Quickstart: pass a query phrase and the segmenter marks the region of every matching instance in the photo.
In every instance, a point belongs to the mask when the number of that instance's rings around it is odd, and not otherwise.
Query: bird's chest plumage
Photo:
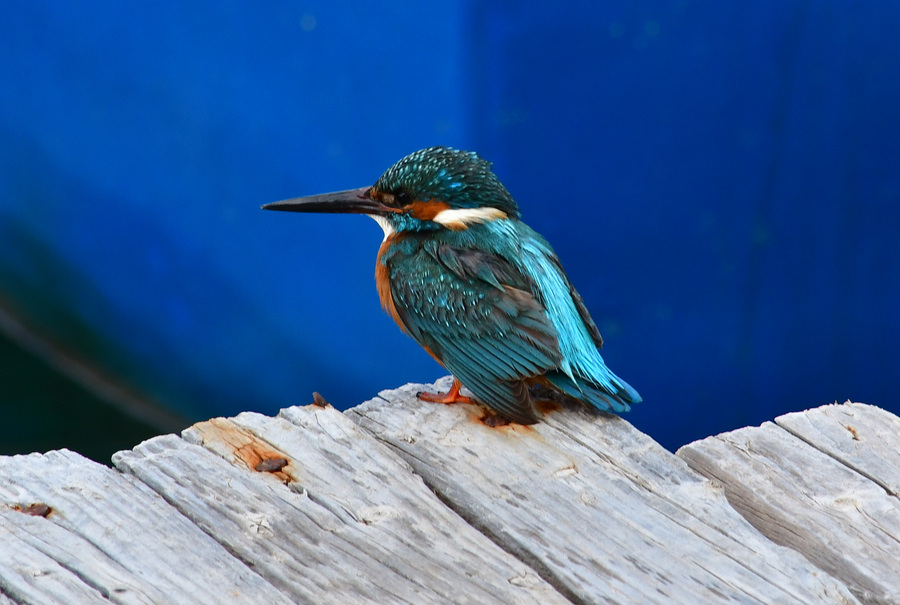
[[[460,278],[441,262],[441,248],[445,243],[417,234],[396,233],[390,236],[381,245],[376,264],[376,284],[382,306],[404,330],[419,341],[420,331],[426,323],[430,330],[439,329],[443,332],[461,335],[472,330],[492,312],[488,299],[492,286]]]
[[[393,297],[391,285],[391,270],[389,264],[391,259],[397,251],[392,249],[397,239],[403,237],[401,234],[394,233],[387,236],[380,246],[376,260],[375,277],[376,286],[382,308],[389,314],[403,331],[407,331],[406,328],[399,315]]]

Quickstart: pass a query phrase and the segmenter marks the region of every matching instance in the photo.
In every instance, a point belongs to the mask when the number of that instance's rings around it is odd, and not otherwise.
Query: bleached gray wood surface
[[[720,488],[690,471],[684,463],[619,417],[594,415],[572,409],[550,414],[539,425],[490,428],[479,421],[480,411],[476,406],[437,406],[418,401],[413,395],[424,385],[409,385],[401,389],[382,392],[379,397],[347,412],[366,428],[398,450],[443,500],[509,551],[528,562],[575,602],[677,603],[748,602],[781,603],[852,602],[845,588],[794,552],[767,541],[729,506]]]
[[[0,511],[0,590],[19,603],[50,604],[97,603],[287,603],[291,601],[164,501],[160,496],[138,480],[65,450],[25,456],[0,457],[0,502],[7,504]],[[45,503],[53,509],[46,518],[18,512],[13,506],[25,507],[34,503]]]
[[[900,502],[897,497],[900,432],[900,419],[876,407],[860,404],[832,405],[784,416],[758,427],[745,428],[695,442],[680,449],[678,455],[699,472],[722,482],[733,506],[771,540],[797,550],[822,569],[842,580],[861,601],[873,603],[900,603]]]
[[[775,419],[776,424],[880,485],[891,495],[900,496],[900,422],[900,418],[878,407],[857,403],[828,405],[798,413],[788,414]]]
[[[563,603],[564,599],[527,566],[507,554],[441,504],[404,463],[334,408],[310,406],[286,411],[296,423],[246,412],[231,420],[219,419],[192,427],[184,433],[185,440],[170,436],[157,438],[113,457],[117,467],[134,474],[160,493],[181,512],[292,599],[307,603],[424,603],[450,601],[465,603]],[[280,475],[254,471],[261,457],[290,460]]]
[[[727,481],[741,476],[739,467],[710,482],[620,418],[569,410],[552,412],[538,426],[487,427],[477,406],[429,404],[415,400],[415,391],[434,385],[406,385],[342,414],[327,406],[292,407],[273,418],[252,413],[200,423],[177,435],[160,436],[115,456],[112,470],[67,451],[0,458],[0,605],[43,603],[634,603],[853,603],[862,600],[888,600],[898,572],[886,568],[895,534],[890,527],[898,477],[896,462],[900,420],[872,406],[832,406],[780,418],[772,450],[795,455],[794,441],[825,458],[782,461],[785,467],[835,463],[856,479],[846,483],[841,497],[803,495],[783,513],[787,527],[807,528],[825,554],[817,559],[778,533],[769,541],[729,505],[725,494],[758,526],[754,511],[740,508]],[[862,505],[849,523],[860,522],[864,538],[840,560],[832,547],[840,540],[854,541],[853,529],[814,526],[821,504]],[[781,469],[752,463],[748,480],[760,494],[779,486]],[[704,440],[680,452],[693,464],[706,459]],[[49,504],[47,518],[23,513],[30,504]],[[697,468],[726,467],[732,454],[723,450],[721,460]]]

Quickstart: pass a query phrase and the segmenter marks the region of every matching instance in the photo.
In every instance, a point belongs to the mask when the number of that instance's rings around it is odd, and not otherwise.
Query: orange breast
[[[392,233],[381,245],[379,249],[376,261],[375,279],[377,290],[382,307],[394,320],[401,329],[406,333],[406,329],[399,317],[393,299],[390,282],[389,271],[386,265],[382,261],[382,257],[398,235]]]
[[[383,308],[394,320],[404,333],[408,333],[398,314],[393,298],[388,267],[382,261],[382,257],[398,235],[395,233],[389,236],[380,246],[377,257],[375,275],[376,286],[381,304]],[[443,365],[443,363],[436,353],[427,346],[419,342],[419,343],[439,364]]]

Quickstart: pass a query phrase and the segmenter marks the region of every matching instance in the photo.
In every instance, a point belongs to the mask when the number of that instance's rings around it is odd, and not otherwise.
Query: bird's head
[[[475,153],[444,147],[431,147],[410,154],[393,165],[370,187],[286,200],[265,205],[264,209],[302,212],[367,214],[376,219],[386,232],[422,231],[442,229],[463,230],[474,224],[507,218],[519,218],[520,214],[517,204],[493,172],[490,164]]]

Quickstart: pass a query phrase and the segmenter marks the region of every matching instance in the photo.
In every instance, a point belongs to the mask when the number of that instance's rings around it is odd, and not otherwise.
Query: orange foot
[[[459,380],[454,378],[453,383],[448,392],[442,394],[438,393],[422,392],[417,393],[417,397],[421,400],[436,403],[450,404],[457,403],[463,403],[470,404],[475,403],[473,399],[469,397],[460,395],[460,390],[462,386]]]

